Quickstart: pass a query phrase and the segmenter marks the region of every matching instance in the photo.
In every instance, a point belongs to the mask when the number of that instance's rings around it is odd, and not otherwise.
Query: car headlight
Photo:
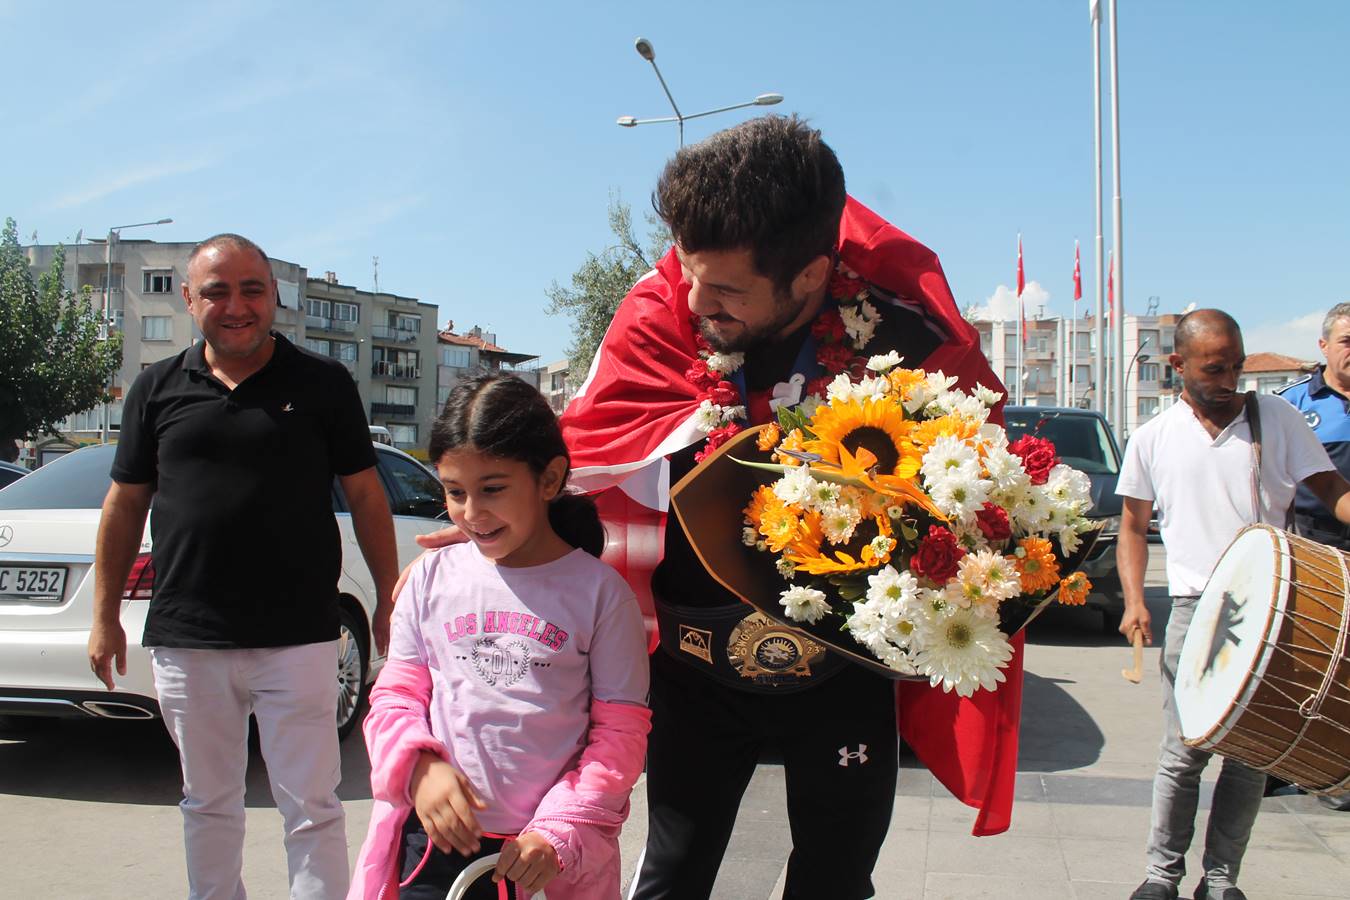
[[[1117,537],[1120,531],[1121,519],[1120,515],[1100,518],[1094,520],[1095,523],[1102,523],[1099,532],[1102,537]]]

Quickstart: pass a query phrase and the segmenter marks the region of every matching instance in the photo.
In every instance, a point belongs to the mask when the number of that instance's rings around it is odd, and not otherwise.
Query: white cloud
[[[108,179],[84,187],[62,196],[53,202],[52,208],[59,210],[82,205],[134,186],[176,175],[190,174],[207,168],[215,164],[215,160],[204,158],[191,160],[162,162],[124,172]]]
[[[1244,346],[1247,353],[1268,352],[1280,353],[1305,360],[1315,360],[1321,357],[1316,343],[1321,336],[1321,326],[1325,312],[1313,312],[1292,319],[1269,321],[1253,327],[1243,329]]]
[[[1018,321],[1018,298],[1014,288],[1000,284],[983,305],[975,306],[972,311],[973,318],[985,321]],[[1048,305],[1052,294],[1035,280],[1026,283],[1022,296],[1027,319],[1032,319],[1053,314]]]

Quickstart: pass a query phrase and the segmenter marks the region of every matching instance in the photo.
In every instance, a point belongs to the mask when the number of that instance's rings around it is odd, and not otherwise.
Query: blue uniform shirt
[[[1350,479],[1350,401],[1326,384],[1323,367],[1319,367],[1311,375],[1275,392],[1302,412],[1340,473]],[[1350,550],[1350,529],[1340,523],[1309,489],[1301,484],[1298,489],[1295,504],[1296,521],[1300,532],[1317,541]]]

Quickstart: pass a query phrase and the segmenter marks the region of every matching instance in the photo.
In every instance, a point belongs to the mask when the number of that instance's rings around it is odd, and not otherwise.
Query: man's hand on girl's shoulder
[[[413,536],[418,545],[429,551],[464,542],[468,539],[456,525],[451,525],[431,533]],[[403,568],[394,587],[392,596],[396,600],[401,593],[409,577],[411,570],[415,564],[427,554],[423,553]]]
[[[527,831],[504,843],[497,866],[493,875],[493,882],[497,883],[505,879],[514,882],[528,893],[536,893],[543,890],[562,870],[554,847],[544,837],[536,832]]]
[[[414,767],[408,788],[414,808],[431,842],[444,853],[458,852],[467,858],[480,851],[481,829],[473,810],[483,810],[487,806],[477,795],[467,777],[455,767],[432,753],[423,752]]]

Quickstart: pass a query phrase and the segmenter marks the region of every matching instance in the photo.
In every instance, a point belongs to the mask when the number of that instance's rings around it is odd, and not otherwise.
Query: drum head
[[[1187,632],[1176,673],[1175,697],[1183,738],[1189,741],[1204,739],[1207,745],[1222,738],[1242,713],[1268,662],[1265,635],[1277,632],[1288,589],[1290,555],[1284,534],[1266,526],[1252,526],[1241,532],[1219,560],[1196,606],[1194,618]]]

